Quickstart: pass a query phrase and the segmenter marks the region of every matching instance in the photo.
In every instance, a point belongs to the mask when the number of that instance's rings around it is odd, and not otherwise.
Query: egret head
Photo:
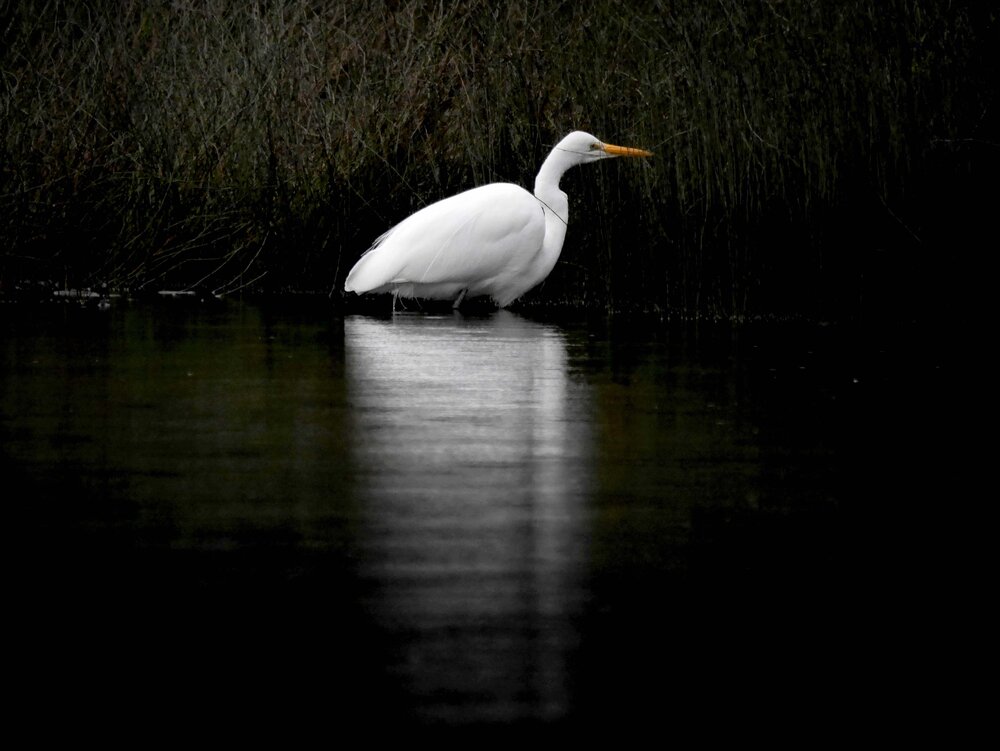
[[[623,147],[605,143],[591,134],[581,131],[574,131],[562,139],[555,148],[558,151],[573,155],[572,162],[580,164],[587,163],[605,158],[622,156],[629,157],[646,157],[653,156],[652,152],[637,148]]]

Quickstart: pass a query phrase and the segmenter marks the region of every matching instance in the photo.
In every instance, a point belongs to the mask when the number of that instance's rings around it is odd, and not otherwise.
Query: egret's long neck
[[[535,180],[534,195],[541,203],[545,212],[546,230],[541,254],[538,260],[538,272],[543,279],[552,270],[560,255],[565,237],[569,218],[567,195],[559,187],[559,182],[562,176],[575,162],[569,158],[567,153],[557,148],[551,152],[542,165]]]
[[[556,200],[561,196],[564,201],[566,196],[559,188],[559,182],[564,173],[577,162],[570,154],[556,147],[548,156],[543,163],[535,179],[534,193],[543,203],[547,203],[549,198]],[[562,215],[563,220],[568,222],[568,216]]]

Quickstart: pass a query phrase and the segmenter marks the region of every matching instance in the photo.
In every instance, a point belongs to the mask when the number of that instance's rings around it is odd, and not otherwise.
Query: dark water
[[[393,318],[337,317],[320,304],[121,305],[105,310],[9,307],[0,312],[0,435],[15,583],[17,642],[30,661],[25,685],[91,711],[95,705],[166,722],[164,716],[217,715],[228,701],[262,717],[288,706],[301,723],[360,724],[376,732],[403,725],[564,729],[603,723],[685,723],[690,707],[765,700],[774,708],[805,704],[842,712],[829,693],[845,680],[854,699],[873,693],[871,675],[904,670],[887,614],[928,574],[905,539],[936,479],[929,468],[938,415],[939,354],[913,326],[881,331],[819,325],[674,325],[642,320],[551,322],[505,312],[482,316],[403,314]]]

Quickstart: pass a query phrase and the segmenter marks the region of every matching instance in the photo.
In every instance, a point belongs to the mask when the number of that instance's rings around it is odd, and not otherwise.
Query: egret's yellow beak
[[[603,150],[611,156],[638,157],[648,157],[653,156],[653,152],[642,149],[629,147],[624,147],[611,144],[603,144]]]

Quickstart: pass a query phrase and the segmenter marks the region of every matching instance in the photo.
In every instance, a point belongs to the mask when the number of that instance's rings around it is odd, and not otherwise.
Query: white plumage
[[[577,130],[564,138],[550,153],[536,177],[534,195],[514,184],[496,183],[478,187],[436,202],[411,215],[377,239],[351,270],[344,285],[347,292],[391,292],[403,298],[455,299],[456,308],[464,297],[490,296],[503,308],[545,279],[554,267],[562,248],[568,221],[568,198],[559,188],[560,177],[574,165],[614,156],[651,156],[647,151],[604,144],[592,135]]]

